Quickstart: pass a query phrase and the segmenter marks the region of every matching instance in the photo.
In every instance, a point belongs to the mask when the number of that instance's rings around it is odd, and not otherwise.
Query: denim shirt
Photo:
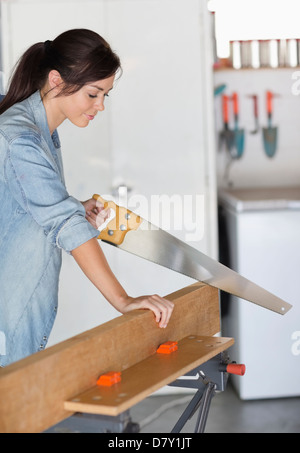
[[[69,195],[65,187],[59,137],[57,131],[50,135],[46,114],[39,91],[25,100],[14,105],[0,116],[0,343],[0,367],[6,365],[45,348],[50,333],[56,316],[58,301],[58,289],[62,249],[69,253],[74,249],[99,234],[85,218],[85,210],[81,203]]]

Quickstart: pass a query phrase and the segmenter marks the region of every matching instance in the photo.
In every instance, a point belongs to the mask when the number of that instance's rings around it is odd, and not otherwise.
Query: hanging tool
[[[202,282],[281,314],[285,314],[291,307],[290,305],[237,273],[161,229],[153,225],[126,208],[117,206],[113,201],[107,201],[98,195],[92,196],[104,205],[105,209],[110,208],[116,211],[116,215],[105,227],[97,238],[121,249]]]
[[[222,98],[222,109],[223,117],[224,129],[223,129],[220,134],[221,144],[225,142],[226,149],[230,152],[231,152],[234,142],[234,133],[233,131],[229,129],[229,98],[227,95],[223,95]]]
[[[254,115],[255,129],[250,131],[251,134],[253,135],[258,133],[259,129],[258,112],[258,96],[256,95],[251,95],[253,96],[249,96],[253,99]]]
[[[234,115],[234,146],[237,152],[231,155],[236,159],[240,159],[244,151],[244,131],[243,129],[239,129],[239,102],[238,95],[235,91],[232,96]]]
[[[214,89],[214,95],[215,97],[223,93],[223,92],[226,88],[226,85],[224,84],[223,84],[216,86]]]
[[[266,96],[266,102],[268,121],[268,126],[267,128],[263,128],[263,138],[264,148],[267,155],[270,158],[274,156],[276,151],[277,145],[277,127],[273,127],[272,125],[273,105],[273,101],[274,95],[271,91],[267,91]]]

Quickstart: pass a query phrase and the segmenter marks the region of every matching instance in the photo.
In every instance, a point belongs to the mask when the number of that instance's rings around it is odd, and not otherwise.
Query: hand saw
[[[153,225],[133,212],[117,205],[112,201],[107,201],[97,194],[92,197],[102,203],[105,209],[109,208],[115,211],[115,216],[100,233],[98,238],[121,249],[187,276],[270,310],[283,315],[291,309],[291,305],[222,264],[192,247],[163,230]]]

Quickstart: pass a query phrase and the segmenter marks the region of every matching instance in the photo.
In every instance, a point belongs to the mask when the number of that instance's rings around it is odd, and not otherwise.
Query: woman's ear
[[[61,90],[63,82],[59,72],[55,70],[51,70],[48,75],[48,79],[50,87],[50,89],[54,90],[57,89]]]

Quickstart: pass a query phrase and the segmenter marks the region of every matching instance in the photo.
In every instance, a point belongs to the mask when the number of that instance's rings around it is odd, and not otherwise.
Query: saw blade
[[[117,206],[114,202],[107,202],[97,195],[93,196],[116,211],[116,216],[113,222],[109,224],[105,230],[100,233],[99,239],[130,253],[209,285],[282,315],[286,314],[293,306],[248,279],[189,245],[167,232],[153,225],[125,208]]]
[[[227,267],[161,229],[153,227],[150,223],[144,220],[141,225],[137,230],[128,231],[122,243],[116,247],[123,250],[172,270],[241,298],[282,315],[288,312],[292,306],[286,302]]]

